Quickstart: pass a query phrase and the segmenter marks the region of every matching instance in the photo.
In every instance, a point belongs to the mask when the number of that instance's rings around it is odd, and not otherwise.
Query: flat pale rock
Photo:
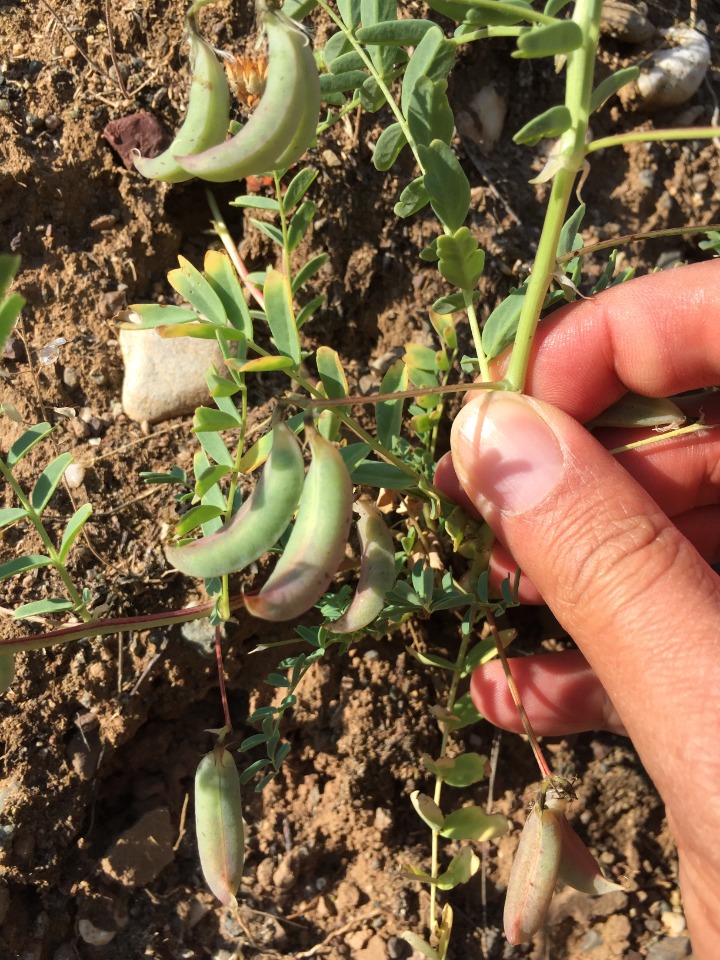
[[[122,406],[127,416],[134,421],[155,423],[189,413],[210,398],[204,374],[213,363],[219,369],[223,368],[223,358],[216,341],[184,337],[164,339],[154,330],[119,329],[119,341],[125,367],[122,395]]]
[[[174,858],[173,845],[175,838],[175,833],[168,810],[164,808],[158,808],[145,814],[131,827],[118,837],[101,862],[102,870],[109,876],[126,886],[133,887],[142,887],[151,883]]]

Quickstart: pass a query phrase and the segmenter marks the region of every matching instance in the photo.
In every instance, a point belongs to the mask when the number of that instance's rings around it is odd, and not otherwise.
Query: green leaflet
[[[52,425],[46,422],[42,422],[31,427],[20,436],[12,445],[6,456],[5,462],[10,470],[16,464],[38,443],[50,434],[54,429]]]
[[[68,522],[62,537],[60,548],[58,552],[60,561],[64,563],[75,541],[79,535],[92,512],[92,504],[86,503],[78,508]]]
[[[213,323],[223,326],[228,322],[222,300],[205,277],[185,258],[179,255],[180,268],[168,272],[168,281],[174,289],[200,313]]]
[[[433,28],[434,24],[430,20],[408,19],[398,20],[393,19],[385,21],[377,22],[372,25],[366,25],[357,30],[356,37],[360,43],[371,45],[376,44],[380,45],[415,46],[421,42],[427,32]]]
[[[407,139],[399,122],[395,122],[383,130],[376,144],[373,154],[373,164],[378,171],[385,171],[390,169],[407,143]]]
[[[447,281],[463,290],[473,290],[477,283],[483,271],[485,259],[485,253],[479,248],[477,240],[473,237],[468,228],[463,226],[450,236],[444,235],[437,239],[437,251],[439,258],[439,269],[441,274]]]
[[[263,290],[265,299],[265,305],[268,324],[271,330],[275,344],[279,352],[291,358],[295,365],[299,365],[301,361],[301,353],[299,337],[292,302],[292,296],[288,279],[284,274],[274,269],[270,269],[267,274]]]
[[[407,117],[410,132],[417,144],[429,145],[434,139],[450,144],[454,129],[454,116],[446,96],[447,82],[444,78],[434,81],[424,75],[418,79],[408,100]]]
[[[204,265],[204,273],[209,284],[221,302],[228,321],[232,327],[244,334],[249,339],[253,338],[253,325],[243,291],[234,268],[228,255],[223,251],[208,251],[205,256]]]
[[[36,482],[30,498],[33,507],[39,515],[42,512],[54,493],[65,471],[74,458],[71,453],[64,453],[52,461],[44,470]]]
[[[563,105],[558,105],[548,109],[524,125],[513,137],[514,143],[533,145],[543,138],[557,137],[570,128],[572,119],[569,109]]]
[[[630,66],[617,71],[611,74],[603,80],[599,84],[592,93],[591,97],[590,106],[591,111],[597,110],[612,96],[616,93],[624,86],[637,78],[640,72],[639,67],[635,66]]]
[[[402,218],[406,218],[418,212],[430,202],[430,197],[428,191],[425,186],[425,179],[423,175],[412,180],[402,191],[399,198],[394,207],[394,211],[397,216]]]
[[[535,26],[529,29],[518,37],[517,45],[518,49],[511,55],[516,58],[536,58],[571,52],[581,46],[583,42],[582,30],[578,24],[571,20],[565,20],[552,24]]]
[[[470,186],[466,176],[450,146],[439,140],[433,140],[429,146],[418,145],[418,152],[422,163],[425,168],[424,184],[429,196],[432,208],[445,228],[456,232],[462,225],[470,208]]]
[[[402,424],[404,400],[400,398],[396,400],[380,401],[375,406],[375,411],[378,439],[387,449],[392,449],[394,439],[400,435]],[[379,393],[393,393],[407,390],[408,380],[408,371],[404,362],[399,359],[392,364],[385,374],[379,388]]]

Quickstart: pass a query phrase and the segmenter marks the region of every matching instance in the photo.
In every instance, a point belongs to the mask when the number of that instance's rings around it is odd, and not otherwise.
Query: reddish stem
[[[524,729],[532,748],[543,779],[553,778],[552,772],[543,754],[536,736],[521,700],[520,694],[511,671],[510,665],[504,649],[494,617],[488,609],[485,614],[487,622],[490,627],[499,657],[505,674],[507,685],[514,702]]]
[[[222,702],[225,720],[225,725],[231,733],[232,731],[232,725],[229,711],[224,674],[221,640],[222,634],[222,627],[218,624],[215,630],[215,647],[218,669],[220,693]]]
[[[158,627],[182,623],[208,616],[216,604],[213,600],[195,606],[160,614],[105,619],[70,625],[42,634],[17,638],[0,638],[0,653],[10,653],[54,646],[75,640],[88,638],[121,632],[130,632],[147,630]],[[244,606],[244,595],[237,595],[229,598],[229,608],[232,612]]]

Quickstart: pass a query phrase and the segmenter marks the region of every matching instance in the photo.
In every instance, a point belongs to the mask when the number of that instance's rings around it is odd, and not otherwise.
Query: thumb
[[[720,594],[717,577],[643,489],[580,424],[556,408],[528,397],[493,391],[476,397],[462,409],[453,426],[451,446],[455,473],[471,501],[507,547],[592,665],[667,804],[682,804],[687,794],[688,764],[694,754],[704,790],[716,794],[720,755],[712,730],[720,724],[720,704],[711,686],[720,653],[717,625],[720,614]]]

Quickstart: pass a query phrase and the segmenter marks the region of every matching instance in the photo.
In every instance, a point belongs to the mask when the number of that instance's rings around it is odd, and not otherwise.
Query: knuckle
[[[656,585],[677,564],[683,538],[660,512],[654,515],[634,514],[614,518],[610,523],[600,526],[590,521],[585,529],[593,531],[592,536],[583,537],[564,558],[565,572],[562,601],[570,607],[581,604],[586,617],[588,609],[598,606],[606,610],[622,608],[629,600],[635,601],[642,589],[654,589]]]

